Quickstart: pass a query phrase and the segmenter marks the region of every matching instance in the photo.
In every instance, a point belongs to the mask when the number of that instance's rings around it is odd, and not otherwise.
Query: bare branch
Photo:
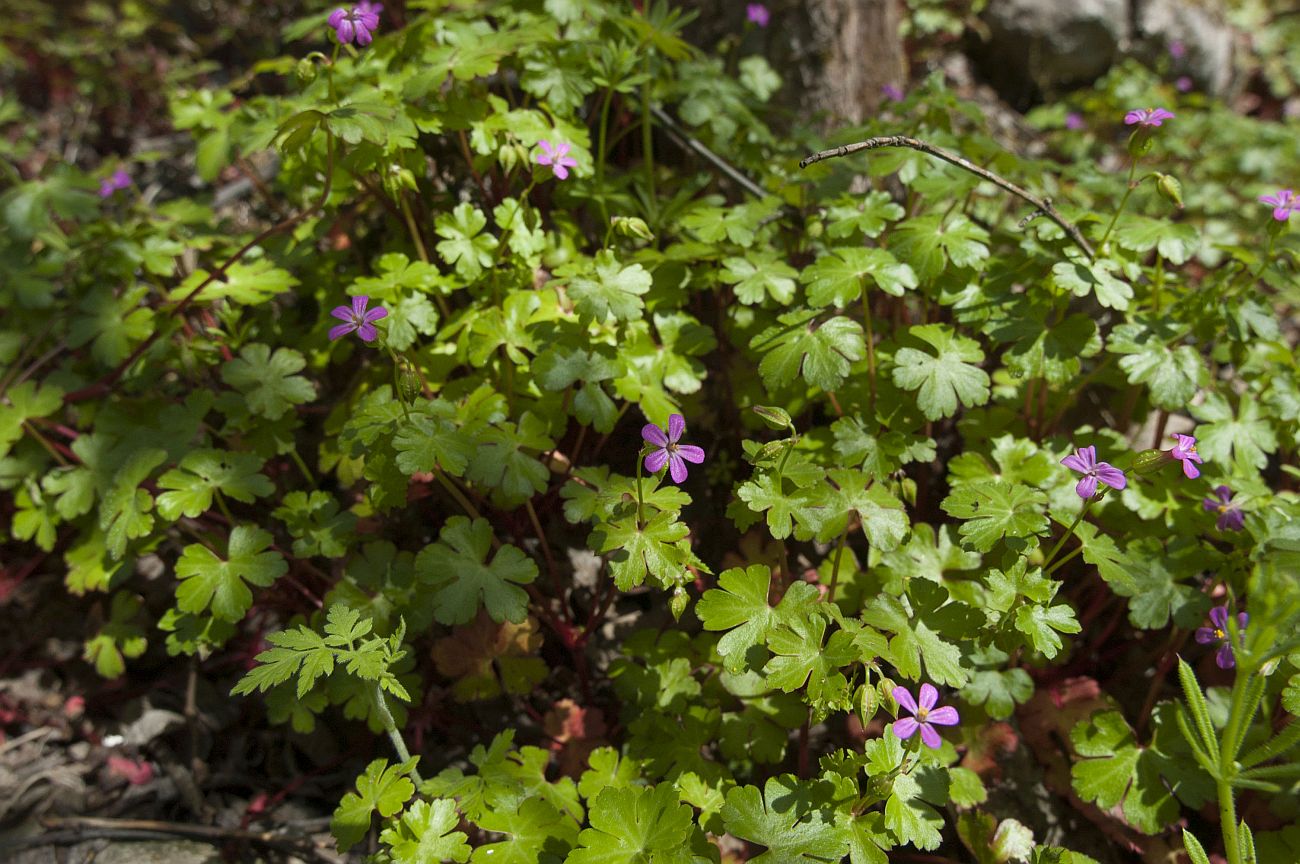
[[[891,147],[905,147],[919,151],[968,171],[1026,201],[1064,230],[1090,260],[1095,259],[1095,253],[1078,228],[1062,216],[1047,199],[1041,198],[992,172],[973,163],[963,157],[921,140],[904,136],[872,137],[864,141],[814,153],[799,162],[801,168],[829,159],[846,156],[862,151]]]

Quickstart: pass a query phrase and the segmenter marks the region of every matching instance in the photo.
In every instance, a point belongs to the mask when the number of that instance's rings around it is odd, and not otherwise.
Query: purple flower
[[[1175,59],[1182,59],[1187,53],[1186,45],[1180,40],[1175,39],[1168,43],[1168,51],[1171,57]]]
[[[569,143],[560,142],[553,146],[548,140],[540,140],[539,145],[541,152],[536,155],[535,160],[538,165],[551,166],[555,175],[559,180],[567,179],[569,173],[568,168],[577,167],[577,161],[569,155],[570,147]]]
[[[699,446],[683,445],[678,443],[686,428],[684,417],[679,414],[671,414],[669,420],[667,433],[654,423],[646,423],[642,430],[642,438],[655,449],[645,456],[644,463],[645,469],[652,474],[658,473],[668,463],[670,476],[674,483],[680,484],[686,480],[688,475],[685,462],[699,464],[704,461],[705,453]]]
[[[905,93],[901,88],[893,84],[884,84],[881,88],[881,92],[888,100],[896,102],[901,101],[905,98]]]
[[[1190,435],[1176,434],[1177,444],[1173,449],[1167,452],[1169,456],[1181,462],[1185,476],[1189,479],[1197,479],[1200,475],[1200,470],[1195,466],[1203,461],[1197,451],[1195,437]]]
[[[1219,485],[1214,490],[1213,494],[1203,499],[1203,506],[1206,511],[1219,513],[1216,526],[1220,531],[1241,531],[1244,526],[1244,515],[1239,505],[1232,503],[1233,494],[1229,486]]]
[[[1228,622],[1229,610],[1226,605],[1210,609],[1209,616],[1212,627],[1201,627],[1195,631],[1195,641],[1201,644],[1221,643],[1215,657],[1216,663],[1221,669],[1230,669],[1236,664],[1233,648],[1228,638]],[[1237,627],[1239,639],[1244,640],[1244,634],[1249,618],[1248,613],[1242,612],[1237,615]]]
[[[1065,127],[1070,130],[1075,131],[1079,131],[1084,129],[1086,125],[1082,115],[1077,112],[1070,112],[1066,115],[1065,122]]]
[[[360,338],[367,343],[374,342],[377,338],[378,334],[373,322],[388,316],[388,311],[381,305],[367,311],[368,295],[359,295],[352,298],[351,306],[343,305],[334,308],[330,314],[346,323],[332,327],[329,332],[329,340],[336,340],[351,332],[357,332]]]
[[[355,42],[362,46],[369,45],[372,41],[372,32],[378,29],[383,4],[362,0],[350,8],[339,7],[327,19],[328,25],[334,28],[339,42],[345,44]]]
[[[760,28],[764,28],[768,26],[770,19],[770,13],[766,6],[760,3],[749,3],[746,8],[746,12],[747,20],[755,24]]]
[[[110,177],[101,179],[99,193],[100,198],[107,198],[112,196],[116,192],[130,187],[132,183],[130,176],[124,169],[118,168]]]
[[[1128,112],[1125,116],[1124,121],[1126,125],[1133,125],[1138,124],[1144,127],[1160,127],[1164,121],[1176,117],[1173,113],[1162,108],[1153,108],[1149,109],[1135,109]]]
[[[1274,207],[1273,218],[1278,221],[1287,221],[1292,213],[1300,213],[1300,198],[1290,189],[1283,189],[1272,195],[1262,195],[1257,199],[1261,202]]]
[[[956,725],[961,721],[956,708],[949,706],[935,708],[938,698],[938,691],[930,684],[926,683],[921,685],[919,692],[919,699],[915,700],[909,691],[901,686],[896,686],[892,692],[895,702],[915,716],[897,719],[892,725],[895,735],[900,739],[909,739],[919,728],[923,743],[933,749],[939,748],[942,742],[938,732],[933,728],[935,724],[946,726]]]
[[[1127,481],[1123,472],[1106,462],[1098,462],[1096,458],[1095,445],[1078,449],[1061,460],[1062,465],[1084,475],[1076,484],[1076,492],[1084,501],[1096,496],[1098,482],[1119,490],[1124,489]]]
[[[1175,80],[1175,86],[1178,91],[1182,93],[1188,93],[1193,89],[1194,83],[1191,77],[1186,75],[1180,76]]]

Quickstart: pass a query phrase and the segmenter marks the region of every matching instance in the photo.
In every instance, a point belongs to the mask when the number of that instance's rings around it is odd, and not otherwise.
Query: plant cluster
[[[258,656],[232,694],[258,698],[286,734],[353,719],[388,740],[335,810],[331,829],[345,852],[378,830],[378,861],[598,864],[716,861],[884,863],[900,852],[966,849],[979,863],[1081,864],[1095,859],[999,801],[998,741],[1029,749],[1051,794],[1121,847],[1165,839],[1202,864],[1219,848],[1231,864],[1300,858],[1300,736],[1300,372],[1297,368],[1300,149],[1294,127],[1248,119],[1127,64],[1087,93],[1029,115],[1047,147],[1039,157],[1014,155],[936,74],[830,144],[810,128],[773,130],[768,102],[783,81],[761,56],[709,56],[682,39],[687,17],[666,2],[492,0],[324,8],[287,27],[291,50],[234,80],[174,91],[171,122],[194,135],[196,171],[205,181],[270,150],[279,168],[238,218],[202,195],[144,192],[144,163],[12,175],[0,203],[0,489],[17,559],[63,572],[70,608],[107,607],[84,649],[101,676],[122,676],[146,650],[214,662],[234,651]],[[460,761],[426,738],[430,717],[485,700],[508,708],[513,725],[485,730],[462,720],[443,731],[473,749]],[[561,704],[598,730],[578,740],[541,722]],[[749,3],[735,27],[777,26],[776,13]]]

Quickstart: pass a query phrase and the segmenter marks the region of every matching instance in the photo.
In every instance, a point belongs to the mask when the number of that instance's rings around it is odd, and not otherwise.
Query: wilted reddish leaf
[[[436,641],[431,655],[439,673],[454,680],[453,693],[458,701],[471,701],[493,697],[501,693],[503,683],[505,692],[519,694],[528,692],[546,676],[546,667],[541,659],[531,655],[541,646],[542,640],[536,620],[530,617],[520,624],[493,622],[483,609],[471,624],[455,628],[452,635]]]
[[[115,755],[111,755],[106,762],[110,774],[125,779],[132,785],[143,785],[148,783],[154,778],[154,771],[151,764],[142,760],[135,760]]]

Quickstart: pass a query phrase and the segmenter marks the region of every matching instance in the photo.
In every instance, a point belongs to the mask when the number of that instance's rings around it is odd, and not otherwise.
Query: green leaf
[[[507,809],[495,809],[474,820],[480,829],[505,835],[507,839],[499,842],[487,843],[473,849],[472,864],[541,864],[545,862],[560,862],[577,843],[578,828],[572,817],[562,812],[545,799],[526,798],[515,811]]]
[[[766,851],[747,860],[753,864],[810,864],[840,860],[848,851],[848,833],[835,824],[830,813],[823,809],[800,808],[797,804],[800,798],[797,780],[787,775],[780,778],[768,778],[763,793],[755,786],[742,786],[734,788],[728,793],[721,814],[728,833],[743,840],[766,847]]]
[[[127,357],[135,345],[146,338],[154,328],[154,313],[150,308],[139,305],[148,292],[147,286],[141,285],[124,292],[119,296],[110,290],[96,291],[87,295],[78,305],[81,314],[72,320],[68,333],[68,343],[76,348],[92,341],[91,352],[95,359],[106,366],[116,365]]]
[[[556,442],[547,435],[546,421],[530,412],[524,412],[517,426],[506,421],[479,431],[476,436],[473,451],[467,471],[469,479],[493,489],[494,499],[508,506],[517,506],[537,494],[545,492],[550,475],[548,468],[540,462],[537,455],[554,447]]]
[[[568,855],[567,864],[690,864],[692,857],[689,842],[693,827],[693,812],[689,806],[680,802],[673,786],[667,782],[651,788],[604,788],[591,803],[588,816],[591,826],[579,834],[580,847]]]
[[[894,356],[893,382],[902,389],[918,391],[917,403],[923,414],[931,420],[955,415],[959,402],[967,407],[985,404],[989,397],[990,377],[976,365],[984,360],[984,354],[975,340],[956,335],[947,325],[931,324],[909,328],[908,338],[928,345],[935,353],[909,346],[901,347]]]
[[[176,589],[177,605],[183,611],[199,615],[210,607],[214,616],[225,621],[240,621],[252,605],[253,597],[245,582],[258,587],[268,587],[288,570],[288,565],[277,552],[267,551],[272,542],[271,534],[253,527],[240,525],[234,528],[229,538],[227,556],[224,560],[206,546],[195,544],[186,545],[176,565],[176,574],[182,580]]]
[[[1111,273],[1117,266],[1115,262],[1103,259],[1088,261],[1079,258],[1072,261],[1060,261],[1051,268],[1053,285],[1080,298],[1092,293],[1103,307],[1126,311],[1133,296],[1132,288],[1126,282]]]
[[[1258,472],[1268,464],[1268,455],[1277,451],[1278,440],[1269,421],[1261,414],[1259,403],[1248,393],[1242,394],[1235,415],[1226,399],[1216,393],[1210,393],[1202,404],[1192,407],[1192,413],[1204,424],[1197,427],[1198,451],[1207,461],[1225,464],[1232,462],[1244,473]]]
[[[754,338],[750,347],[764,352],[759,371],[768,390],[773,391],[791,384],[800,376],[811,386],[824,390],[836,390],[848,375],[851,365],[865,357],[865,343],[861,326],[850,318],[834,317],[819,324],[814,313],[794,312],[780,316],[781,327],[768,329]]]
[[[209,302],[226,299],[245,305],[257,305],[267,302],[277,295],[287,292],[299,284],[299,280],[285,270],[276,267],[270,259],[260,259],[249,263],[235,263],[206,285],[192,302]],[[197,269],[177,287],[169,293],[168,300],[178,301],[188,296],[212,275],[208,270]]]
[[[753,305],[761,303],[769,296],[779,304],[788,304],[794,297],[796,290],[795,278],[799,275],[798,271],[777,257],[776,253],[770,250],[763,250],[744,257],[730,257],[723,260],[723,269],[718,276],[722,282],[734,285],[736,297],[742,304]]]
[[[486,215],[468,202],[462,202],[450,213],[443,213],[435,218],[435,230],[438,236],[445,238],[437,243],[435,248],[446,263],[454,267],[457,274],[467,282],[473,282],[481,276],[485,269],[492,266],[498,241],[494,236],[488,233],[482,233],[487,223]]]
[[[157,497],[158,512],[166,519],[175,521],[181,514],[194,519],[212,507],[214,491],[228,498],[245,503],[252,503],[256,498],[270,495],[275,488],[269,478],[260,473],[264,461],[255,454],[206,449],[193,451],[185,456],[177,468],[164,473],[158,480],[158,487],[168,490]]]
[[[125,552],[129,540],[147,536],[153,529],[154,519],[151,513],[154,501],[151,495],[140,487],[156,467],[166,460],[166,450],[146,449],[134,453],[114,475],[108,492],[103,498],[99,513],[99,527],[104,530],[109,552],[113,559],[120,559]]]
[[[1107,343],[1108,351],[1123,355],[1118,364],[1127,375],[1130,383],[1147,385],[1152,403],[1158,408],[1171,411],[1185,409],[1195,395],[1201,382],[1208,375],[1200,355],[1193,347],[1185,345],[1170,347],[1171,334],[1162,328],[1154,329],[1137,322],[1127,322],[1114,328]]]
[[[231,359],[222,369],[222,380],[245,396],[247,406],[252,413],[275,421],[296,405],[311,401],[315,396],[315,388],[309,380],[295,374],[304,368],[305,360],[302,354],[290,348],[277,348],[273,354],[266,344],[255,343],[242,347],[239,358]]]
[[[453,476],[463,476],[475,451],[475,444],[454,422],[454,408],[441,400],[426,400],[410,409],[408,414],[399,421],[398,430],[393,439],[393,446],[397,453],[396,465],[408,477],[420,472],[431,472],[439,469]]]
[[[1144,254],[1156,249],[1169,264],[1179,266],[1189,261],[1201,243],[1201,234],[1195,225],[1133,214],[1123,214],[1116,226],[1114,236],[1121,248]]]
[[[962,650],[942,637],[960,638],[960,624],[950,629],[937,622],[950,619],[937,615],[948,595],[940,586],[933,586],[934,596],[923,603],[924,591],[920,586],[933,583],[924,582],[913,585],[912,615],[894,595],[879,594],[862,614],[863,622],[876,628],[896,634],[888,641],[888,658],[904,678],[920,681],[923,659],[928,678],[936,683],[964,688],[968,679],[968,671],[962,666]],[[943,627],[943,637],[925,620],[933,615],[936,626]],[[956,604],[951,604],[956,612],[963,608]]]
[[[767,641],[773,656],[764,669],[768,684],[788,693],[806,687],[808,696],[815,706],[830,703],[842,703],[835,706],[843,708],[848,695],[848,683],[840,669],[851,664],[859,657],[851,634],[837,629],[823,645],[827,623],[819,613],[794,618],[771,631]]]
[[[833,249],[804,271],[800,279],[808,286],[809,305],[818,308],[833,304],[841,308],[858,301],[865,289],[863,281],[869,279],[882,290],[895,297],[902,296],[906,290],[915,289],[919,283],[911,267],[898,261],[886,249],[853,247]]]
[[[882,552],[887,552],[897,548],[910,529],[910,523],[902,501],[889,492],[885,485],[872,482],[866,473],[852,469],[837,469],[829,472],[829,476],[838,489],[834,508],[838,515],[826,522],[818,533],[818,539],[828,542],[846,529],[850,514],[857,514],[862,531],[873,548]]]
[[[465,833],[453,830],[461,820],[454,802],[442,798],[431,801],[417,800],[403,813],[400,821],[381,831],[380,840],[390,847],[394,864],[439,864],[447,861],[464,862],[468,860],[471,852]]]
[[[358,516],[348,511],[341,511],[337,500],[328,492],[316,490],[309,493],[299,490],[284,495],[281,506],[272,511],[272,515],[284,522],[289,532],[294,538],[292,549],[295,556],[303,558],[319,555],[330,558],[341,558],[346,554],[353,539]]]
[[[689,532],[688,526],[678,520],[675,511],[661,511],[639,529],[634,511],[618,519],[596,526],[589,539],[592,548],[601,554],[612,553],[609,565],[619,591],[627,591],[644,583],[649,576],[663,588],[679,586],[688,579],[687,563],[696,561],[685,539]]]
[[[910,774],[902,774],[894,778],[890,794],[886,800],[884,824],[900,842],[912,844],[920,849],[929,850],[937,849],[942,841],[943,817],[932,807],[924,801],[922,788],[916,777]]]
[[[745,569],[733,568],[725,571],[718,577],[718,587],[705,592],[696,605],[695,613],[707,631],[729,631],[719,639],[717,647],[727,669],[734,672],[743,668],[748,652],[756,646],[763,645],[775,629],[783,623],[790,623],[805,617],[817,602],[816,587],[801,581],[793,582],[775,607],[769,605],[772,573],[766,565],[752,565]]]
[[[603,323],[611,317],[617,320],[628,320],[638,317],[645,306],[641,298],[652,286],[652,277],[640,264],[622,265],[613,250],[605,249],[598,253],[591,265],[577,264],[558,270],[556,274],[567,278],[567,292],[583,320]]]
[[[608,787],[621,788],[636,785],[641,775],[639,762],[635,759],[621,757],[617,749],[608,746],[596,748],[588,758],[589,767],[581,776],[578,786],[579,794],[586,799],[592,799],[602,790]]]
[[[932,282],[944,271],[949,261],[954,267],[979,269],[990,253],[987,244],[989,237],[987,232],[963,215],[957,215],[945,222],[943,214],[933,213],[910,218],[901,223],[891,235],[890,244],[898,258],[912,267],[921,280]]]
[[[1151,750],[1138,746],[1128,725],[1119,711],[1100,712],[1074,726],[1070,734],[1076,752],[1084,758],[1074,764],[1071,771],[1074,788],[1082,798],[1109,809],[1123,802],[1123,814],[1130,824],[1147,834],[1157,833],[1179,816],[1179,807],[1164,786],[1157,768],[1159,757]]]
[[[404,765],[389,765],[386,759],[378,759],[371,762],[357,781],[356,792],[347,793],[334,813],[330,824],[331,830],[338,842],[339,852],[345,852],[361,841],[369,831],[372,813],[377,812],[386,820],[396,814],[415,793],[414,784],[406,776],[414,766],[414,761]]]
[[[1047,497],[1043,492],[1018,483],[986,482],[959,485],[941,504],[942,509],[951,516],[964,520],[959,530],[964,542],[968,542],[971,547],[982,552],[990,551],[998,541],[1007,538],[1027,538],[1046,533],[1049,523],[1043,512]]]
[[[962,693],[963,699],[971,704],[984,705],[990,717],[996,720],[1005,720],[1011,717],[1017,704],[1023,704],[1031,698],[1034,692],[1033,680],[1023,668],[1001,670],[993,669],[974,672]]]
[[[850,198],[848,203],[829,207],[827,214],[828,221],[827,234],[834,239],[841,239],[859,231],[867,238],[877,237],[883,232],[888,223],[902,219],[905,214],[903,207],[894,201],[891,195],[884,191],[873,191],[860,198]]]
[[[1066,604],[1048,605],[1038,605],[1024,604],[1016,610],[1015,623],[1016,629],[1028,636],[1034,648],[1049,659],[1055,658],[1063,645],[1057,633],[1079,633],[1081,628],[1072,608]]]
[[[532,583],[538,575],[537,565],[514,545],[501,545],[489,563],[488,559],[492,542],[492,530],[487,520],[456,516],[448,519],[440,533],[438,542],[425,547],[417,556],[415,564],[417,577],[433,586],[435,617],[442,624],[465,624],[476,615],[481,605],[495,621],[523,622],[527,613],[528,594],[521,586]]]
[[[12,445],[23,436],[23,423],[29,420],[48,416],[61,407],[64,393],[60,388],[50,385],[38,386],[35,382],[27,381],[10,388],[4,395],[9,405],[0,404],[0,457],[7,455]]]
[[[108,620],[95,636],[85,641],[83,659],[93,664],[101,677],[112,679],[121,676],[125,670],[125,659],[140,657],[147,648],[147,636],[136,620],[143,606],[139,598],[126,592],[118,592],[113,596]]]

